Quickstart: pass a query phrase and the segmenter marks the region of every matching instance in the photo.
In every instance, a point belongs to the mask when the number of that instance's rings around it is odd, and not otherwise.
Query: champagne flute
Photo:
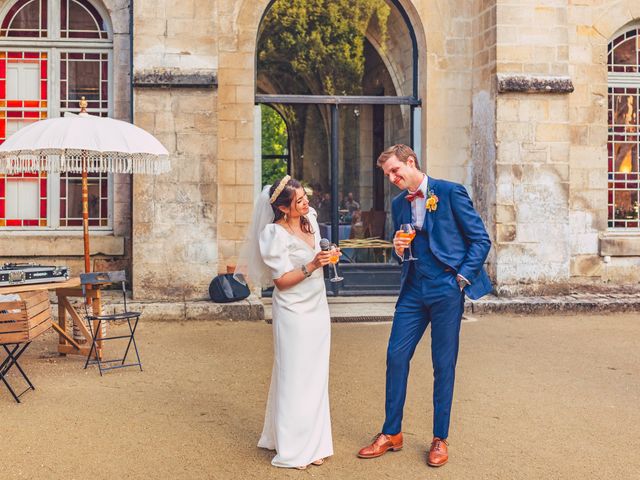
[[[339,261],[340,254],[338,248],[336,244],[331,244],[329,249],[330,255],[330,263],[332,264],[334,275],[335,276],[329,280],[332,282],[338,282],[343,280],[343,277],[340,277],[337,272],[336,265]]]
[[[409,223],[405,224],[400,224],[400,233],[397,234],[401,238],[408,238],[412,242],[416,235],[416,232],[412,224]],[[404,260],[410,261],[414,261],[419,259],[412,256],[411,242],[408,247],[409,249],[409,257]]]

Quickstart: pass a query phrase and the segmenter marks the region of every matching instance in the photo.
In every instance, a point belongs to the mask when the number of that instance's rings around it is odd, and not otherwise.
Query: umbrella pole
[[[82,153],[82,198],[83,220],[84,251],[85,269],[85,273],[91,272],[90,259],[89,228],[88,201],[88,185],[87,162],[87,152],[83,150]],[[92,300],[93,296],[88,294],[86,300],[87,305],[92,309],[93,315],[101,315],[99,290],[95,295],[97,300],[95,304]],[[95,354],[95,358],[102,357],[102,349],[103,345],[102,336],[102,330],[98,331],[97,327],[98,321],[93,321],[93,329],[96,333],[97,343],[97,348]],[[86,285],[88,293],[92,288],[92,284]],[[91,340],[88,337],[87,341]]]
[[[87,163],[87,152],[83,150],[82,155],[82,202],[84,249],[85,274],[91,272],[90,261],[89,227],[88,216],[88,186]]]

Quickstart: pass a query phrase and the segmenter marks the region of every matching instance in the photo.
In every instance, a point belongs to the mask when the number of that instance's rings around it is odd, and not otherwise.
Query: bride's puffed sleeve
[[[288,240],[286,232],[280,232],[281,228],[274,224],[267,224],[261,233],[259,241],[260,250],[263,261],[271,270],[273,279],[279,279],[286,273],[295,269],[289,257]]]

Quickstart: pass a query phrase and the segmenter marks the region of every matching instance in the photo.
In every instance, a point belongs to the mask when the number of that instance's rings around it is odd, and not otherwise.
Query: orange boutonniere
[[[438,202],[439,200],[438,198],[433,191],[434,190],[428,190],[428,198],[427,196],[425,207],[427,211],[432,212],[436,211]]]

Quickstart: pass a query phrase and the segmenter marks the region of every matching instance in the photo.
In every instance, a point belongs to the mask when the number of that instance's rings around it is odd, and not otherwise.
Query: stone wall
[[[175,300],[206,298],[208,285],[216,271],[216,187],[217,169],[215,160],[216,138],[216,96],[213,90],[167,88],[158,89],[138,88],[135,93],[135,123],[155,135],[171,153],[171,172],[160,176],[134,176],[133,222],[134,226],[133,236],[134,294],[136,298]]]
[[[509,0],[402,0],[418,40],[419,97],[423,100],[422,155],[428,174],[466,184],[494,239],[489,267],[501,293],[534,290],[556,291],[583,282],[600,284],[604,281],[636,281],[638,238],[633,235],[606,232],[606,44],[614,33],[640,15],[636,1]],[[194,92],[172,90],[170,103],[189,96],[207,108],[215,104],[211,125],[191,133],[211,136],[209,150],[196,162],[212,176],[198,184],[199,195],[189,196],[188,208],[180,208],[180,214],[203,208],[212,215],[199,217],[199,225],[181,233],[211,240],[200,245],[205,268],[186,262],[195,273],[194,282],[204,285],[207,268],[222,271],[236,260],[258,187],[255,183],[257,169],[254,102],[255,84],[255,50],[259,23],[269,2],[265,0],[220,0],[216,2],[187,2],[177,10],[167,9],[167,2],[143,2],[136,16],[137,33],[136,68],[190,71],[213,69],[217,75],[218,90]],[[142,104],[158,112],[159,94],[140,90]],[[407,69],[403,67],[392,71],[396,85],[406,94]],[[186,147],[176,165],[193,165],[193,156],[201,155]],[[175,125],[164,132],[152,126],[160,135],[186,134],[191,127]],[[185,30],[196,9],[201,28]],[[178,123],[184,112],[179,108],[172,111]],[[140,259],[140,268],[146,269],[148,259]],[[165,237],[154,233],[142,240]],[[140,119],[150,126],[157,120]],[[163,202],[167,199],[158,195],[153,201]],[[387,48],[384,55],[392,55],[394,48]],[[147,195],[146,186],[135,191]],[[144,222],[153,231],[154,223]]]
[[[419,93],[423,103],[423,110],[425,117],[422,142],[426,149],[426,158],[423,163],[429,175],[465,184],[471,190],[472,179],[471,170],[472,165],[471,150],[471,97],[473,52],[472,45],[472,24],[474,1],[466,0],[438,1],[430,0],[415,3],[421,19],[421,24],[413,24],[417,35],[421,35],[417,27],[422,26],[426,34],[426,45],[419,45],[421,77]]]
[[[640,19],[640,3],[634,0],[401,0],[418,40],[419,96],[422,100],[422,158],[429,175],[465,183],[495,242],[488,265],[500,292],[557,291],[583,284],[597,285],[640,282],[640,234],[607,231],[607,82],[606,61],[607,43],[622,27]],[[93,241],[102,261],[126,262],[131,250],[135,297],[147,299],[201,299],[212,276],[235,263],[257,190],[255,99],[255,51],[259,25],[269,0],[137,0],[134,4],[134,122],[157,136],[171,152],[172,172],[159,177],[116,177],[114,234]],[[128,1],[124,0],[105,1],[114,25],[114,115],[127,120],[130,104]],[[61,241],[26,237],[17,248],[25,255],[78,264],[82,248],[77,235],[64,249]],[[391,79],[399,94],[411,94],[408,65],[395,65],[392,58],[407,42],[391,42],[383,52],[383,62],[392,69]],[[133,221],[132,246],[126,241]],[[16,237],[0,238],[0,249],[4,243]],[[375,44],[377,33],[368,32]]]
[[[158,177],[138,176],[134,177],[133,220],[133,289],[135,298],[173,300],[185,300],[206,297],[208,284],[216,273],[217,263],[216,243],[218,210],[218,178],[224,178],[225,172],[216,160],[218,144],[218,92],[215,85],[218,50],[216,39],[217,3],[213,1],[184,0],[180,2],[143,0],[135,2],[134,49],[134,123],[154,134],[171,153],[171,172]]]
[[[497,102],[497,157],[496,280],[501,292],[544,291],[563,291],[586,283],[603,288],[610,280],[615,288],[622,283],[639,282],[637,248],[640,238],[633,233],[609,232],[607,226],[607,45],[617,30],[640,17],[640,4],[632,1],[538,1],[497,1],[497,70],[500,92]],[[623,256],[608,255],[602,252],[615,243],[616,247],[609,250]]]
[[[632,1],[599,1],[588,4],[571,4],[568,15],[570,72],[575,85],[575,92],[570,96],[569,117],[571,125],[570,138],[571,194],[569,247],[572,255],[570,273],[572,281],[578,283],[594,283],[620,285],[640,282],[640,233],[607,231],[607,107],[608,103],[607,82],[607,59],[608,43],[615,37],[617,32],[632,22],[640,22],[640,2]]]
[[[515,284],[561,282],[568,279],[570,260],[568,240],[569,230],[569,151],[570,145],[569,96],[552,88],[542,89],[542,93],[528,93],[535,91],[534,85],[544,79],[567,76],[569,72],[569,59],[567,13],[567,1],[497,1],[497,25],[496,68],[500,85],[517,85],[513,88],[506,87],[498,95],[496,109],[497,168],[496,173],[498,219],[496,226],[496,280],[500,288],[509,288]],[[525,89],[524,93],[511,93],[510,89]]]
[[[495,241],[489,260],[491,273],[501,292],[558,291],[579,283],[638,282],[640,236],[606,231],[606,149],[607,124],[606,45],[617,30],[640,18],[640,5],[636,1],[572,0],[402,0],[418,40],[419,95],[423,102],[422,156],[429,174],[466,184]],[[155,132],[178,153],[173,171],[183,176],[187,165],[201,168],[198,178],[138,180],[134,211],[139,250],[144,251],[146,243],[170,250],[172,256],[181,260],[192,278],[184,280],[188,296],[201,291],[210,270],[222,271],[235,262],[257,190],[254,123],[255,51],[259,22],[269,2],[265,0],[188,1],[173,9],[166,0],[136,2],[136,71],[163,70],[181,74],[215,72],[219,88],[190,90],[175,88],[164,91],[136,88],[136,121]],[[133,260],[144,278],[157,276],[161,263],[145,256]],[[202,117],[210,108],[208,119],[197,127],[184,117],[183,103],[194,102]],[[393,70],[396,84],[406,94],[407,66]],[[155,278],[138,293],[169,292],[169,284],[159,289]],[[184,215],[191,224],[173,234],[169,226]],[[198,256],[189,255],[188,237],[199,238]],[[179,135],[196,135],[183,148],[177,147]],[[178,190],[184,184],[190,193],[175,198],[166,192]],[[145,206],[163,210],[150,221]],[[174,124],[167,118],[172,111]],[[162,205],[168,201],[174,210]]]

